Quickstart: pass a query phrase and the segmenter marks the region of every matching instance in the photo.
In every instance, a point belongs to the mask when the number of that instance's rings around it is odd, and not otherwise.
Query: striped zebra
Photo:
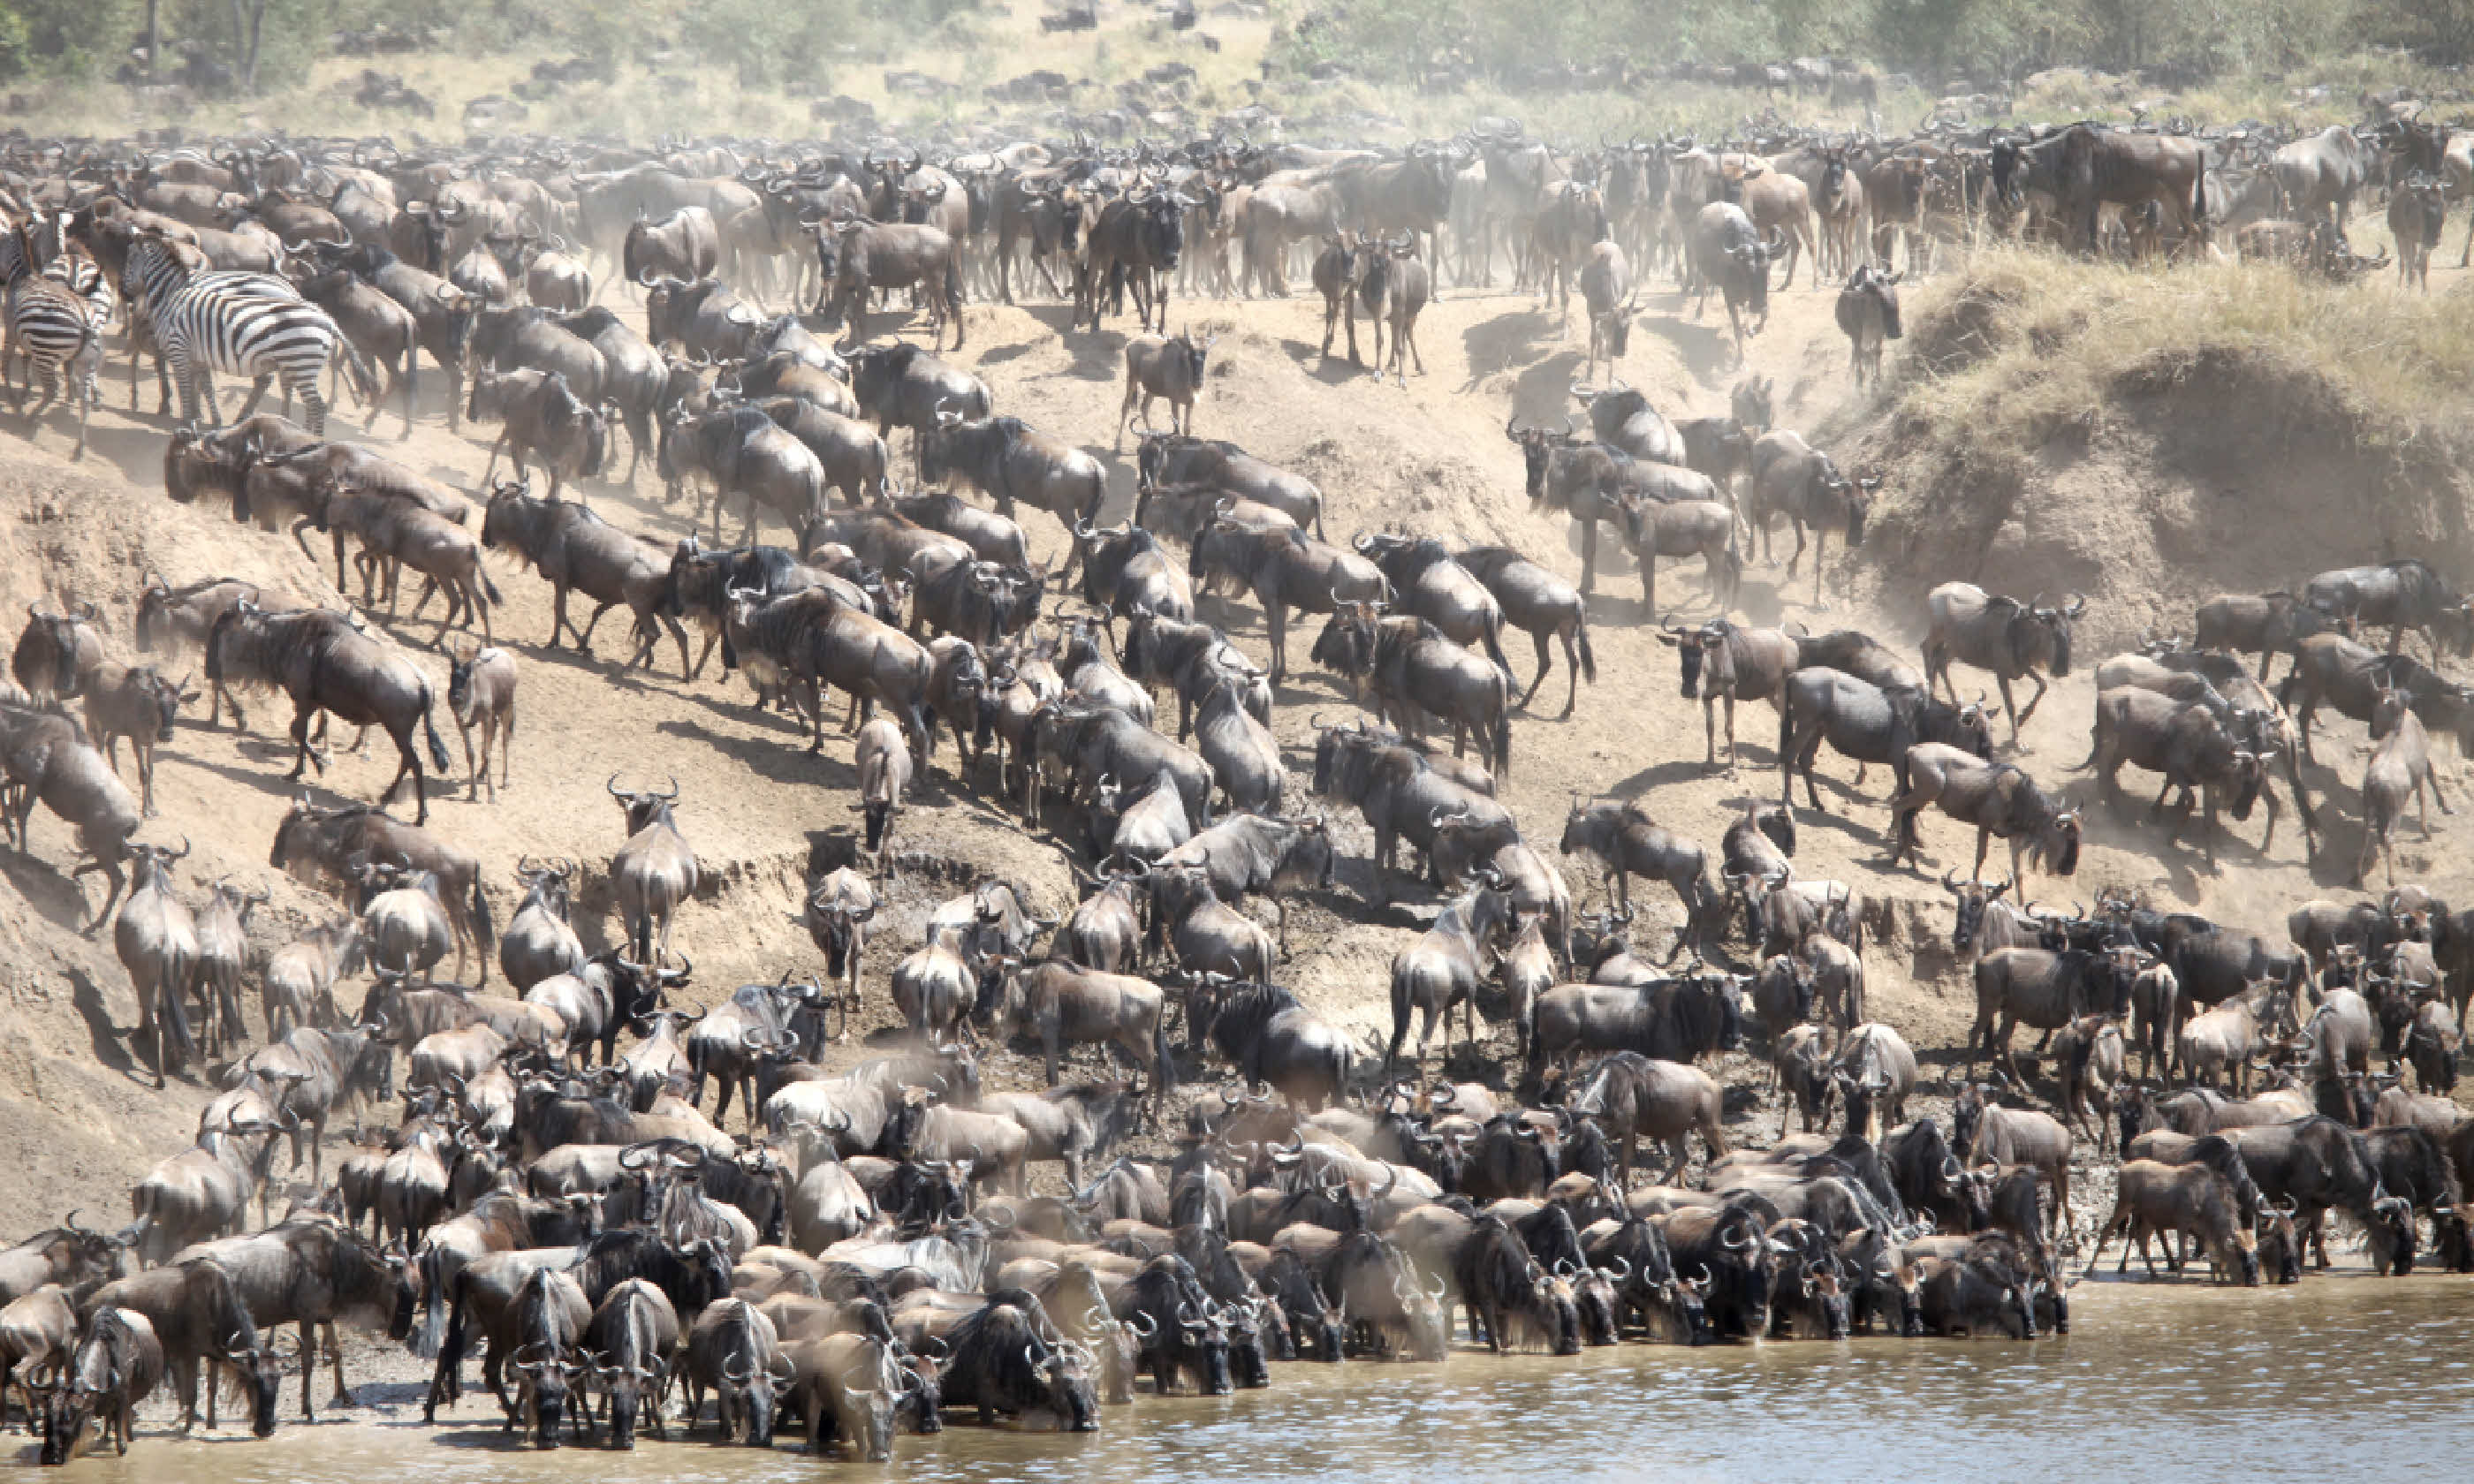
[[[133,320],[144,322],[157,347],[160,366],[180,387],[182,421],[196,426],[202,391],[210,421],[223,421],[211,377],[216,371],[254,377],[255,385],[237,419],[253,415],[272,380],[279,378],[287,398],[301,399],[308,431],[323,438],[327,403],[318,389],[318,373],[335,353],[342,337],[331,318],[280,276],[237,271],[201,271],[194,260],[158,237],[147,237],[132,247],[122,284]]]
[[[57,400],[63,376],[80,408],[78,443],[73,458],[82,459],[87,447],[88,418],[100,395],[98,379],[102,367],[101,330],[91,315],[89,304],[69,284],[52,276],[27,275],[9,284],[5,292],[5,358],[14,411],[25,412],[24,389],[16,385],[13,370],[20,356],[31,362],[27,382],[39,381],[43,395],[33,416],[37,422]]]

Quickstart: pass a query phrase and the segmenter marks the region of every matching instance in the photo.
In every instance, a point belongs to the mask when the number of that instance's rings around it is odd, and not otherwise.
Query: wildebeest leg
[[[296,766],[286,778],[296,780],[301,778],[305,768],[312,762],[317,763],[319,773],[323,776],[324,762],[316,757],[306,740],[307,725],[316,707],[305,707],[296,703],[296,713],[290,728],[290,733],[296,745]]]
[[[2014,744],[2016,740],[2017,727],[2030,718],[2049,689],[2049,682],[2041,672],[2030,670],[2025,677],[2034,682],[2036,688],[2035,693],[2020,712],[2014,725]],[[2008,698],[2006,684],[2003,691],[2006,706]]]
[[[1597,545],[1597,520],[1594,504],[1589,515],[1581,519],[1582,528],[1584,570],[1580,590],[1585,597],[1593,591],[1594,580],[1594,562]]]
[[[1542,683],[1551,668],[1551,655],[1549,647],[1549,635],[1545,630],[1533,633],[1539,665],[1538,672],[1529,688],[1520,699],[1518,706],[1525,709]],[[1576,694],[1577,673],[1574,678],[1573,688]]]

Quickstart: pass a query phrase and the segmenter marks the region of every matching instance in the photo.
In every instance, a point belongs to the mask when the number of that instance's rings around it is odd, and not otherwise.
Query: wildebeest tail
[[[176,1054],[179,1063],[183,1065],[197,1058],[198,1051],[188,1020],[186,1004],[189,974],[182,973],[158,988],[159,1023],[157,1028],[158,1065],[165,1060],[167,1052]],[[210,1015],[213,1007],[210,998],[206,1006]]]
[[[443,1338],[438,1348],[438,1364],[441,1374],[455,1376],[460,1369],[467,1346],[466,1304],[469,1273],[459,1269],[453,1281],[449,1315]]]
[[[1577,625],[1577,651],[1585,680],[1593,684],[1597,682],[1593,653],[1586,619]]]
[[[418,1359],[434,1360],[439,1357],[447,1328],[449,1304],[443,1290],[443,1252],[431,1245],[419,1254],[418,1259],[423,1290],[424,1312],[421,1325],[407,1340],[407,1346]]]
[[[2198,153],[2195,169],[2192,208],[2194,225],[2203,229],[2207,211],[2205,180],[2207,167],[2204,149]]]
[[[1157,1092],[1173,1091],[1177,1086],[1176,1065],[1170,1053],[1167,1036],[1168,1016],[1165,1007],[1154,1025],[1152,1039],[1157,1079]]]
[[[1499,671],[1508,678],[1510,674],[1510,667],[1499,642],[1503,620],[1498,610],[1485,629],[1483,635],[1483,647],[1488,657]]]
[[[950,304],[957,313],[965,301],[958,259],[959,251],[948,252],[945,273],[945,291]]]
[[[451,763],[439,732],[435,728],[432,713],[432,691],[425,679],[421,689],[421,706],[422,722],[433,768],[442,777],[450,771]]]
[[[482,889],[479,873],[475,871],[470,893],[471,912],[474,937],[485,953],[495,945],[495,928],[488,900]]]
[[[488,602],[494,605],[502,604],[504,600],[492,580],[485,566],[478,566],[476,569],[479,585]]]

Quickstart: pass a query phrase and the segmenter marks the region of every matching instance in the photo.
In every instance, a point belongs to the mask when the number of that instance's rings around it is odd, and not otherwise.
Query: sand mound
[[[1842,463],[1879,465],[1888,476],[1864,550],[1880,602],[1890,611],[1917,612],[1924,588],[1958,577],[2002,591],[2080,589],[2090,595],[2089,637],[2118,643],[2149,627],[2186,626],[2193,603],[2219,591],[2269,589],[2335,565],[2416,554],[2458,572],[2474,553],[2466,522],[2467,439],[2426,396],[2444,366],[2418,353],[2432,320],[2462,318],[2453,299],[2434,305],[2376,289],[2342,290],[2217,268],[2151,276],[1999,254],[1918,297],[1898,378],[1888,393],[1845,419]]]

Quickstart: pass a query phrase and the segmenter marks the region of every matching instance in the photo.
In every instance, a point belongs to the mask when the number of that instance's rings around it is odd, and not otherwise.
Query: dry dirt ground
[[[467,802],[451,718],[439,711],[459,776],[431,783],[431,829],[480,854],[501,925],[519,854],[568,855],[586,864],[578,927],[596,949],[614,931],[603,870],[622,832],[603,779],[678,780],[680,824],[699,854],[706,885],[679,916],[676,943],[696,961],[695,998],[716,1001],[740,982],[820,967],[791,914],[811,870],[849,857],[855,822],[848,741],[812,756],[789,720],[757,713],[737,679],[683,682],[668,649],[658,672],[618,673],[624,630],[605,623],[594,657],[541,647],[549,626],[547,586],[496,556],[496,634],[521,666],[512,786],[496,802]],[[1319,354],[1320,301],[1176,302],[1171,321],[1218,337],[1198,429],[1310,474],[1325,491],[1332,539],[1392,523],[1458,542],[1505,541],[1576,578],[1580,562],[1564,519],[1530,514],[1504,420],[1560,422],[1587,335],[1525,295],[1450,290],[1427,311],[1418,337],[1426,369],[1402,387]],[[28,1230],[78,1206],[95,1222],[125,1220],[125,1190],[149,1165],[187,1144],[208,1084],[193,1077],[159,1094],[139,1078],[133,995],[109,943],[75,931],[101,886],[67,879],[76,855],[61,822],[38,811],[32,856],[0,855],[0,966],[12,1012],[0,1049],[0,1140],[15,1153],[16,1228]],[[142,578],[249,577],[327,600],[329,576],[282,536],[234,524],[213,499],[182,508],[161,492],[168,418],[133,415],[117,360],[87,460],[72,465],[66,419],[0,419],[0,610],[89,598],[102,606],[108,648],[126,657]],[[1572,720],[1558,723],[1562,674],[1516,722],[1506,797],[1532,841],[1551,854],[1571,795],[1620,794],[1710,849],[1749,798],[1776,796],[1775,713],[1757,704],[1737,719],[1744,762],[1729,773],[1704,766],[1700,708],[1678,698],[1676,660],[1645,622],[1635,576],[1618,557],[1591,608],[1599,673]],[[1890,907],[1868,951],[1871,1011],[1916,1043],[1932,1077],[1952,1070],[1973,1012],[1971,992],[1949,959],[1942,868],[1968,866],[1970,839],[1944,820],[1926,821],[1929,871],[1884,871],[1885,780],[1824,759],[1826,815],[1801,810],[1800,873],[1848,880]],[[2234,831],[2213,871],[2193,835],[2169,850],[2135,804],[2094,808],[2077,880],[2037,882],[2033,895],[2056,906],[2114,885],[2274,933],[2292,901],[2341,892],[2357,841],[2360,729],[2340,724],[2313,778],[2334,846],[2311,868],[2291,821],[2262,856],[2256,821]],[[192,898],[219,876],[274,888],[253,929],[262,951],[334,911],[332,901],[278,878],[265,863],[276,822],[294,796],[281,700],[259,697],[245,733],[185,718],[158,776],[161,815],[140,837],[195,846],[182,877]],[[1069,845],[956,783],[946,748],[901,825],[905,863],[866,969],[867,1028],[888,1024],[885,979],[935,902],[985,876],[1017,878],[1053,912],[1074,901]],[[1112,441],[1128,322],[1065,337],[1063,305],[972,306],[964,363],[990,382],[1000,410],[1064,433],[1110,461],[1110,520],[1129,508],[1133,469]],[[1416,897],[1381,914],[1366,908],[1368,830],[1350,814],[1335,826],[1346,855],[1337,889],[1295,903],[1287,984],[1371,1045],[1388,1033],[1387,965],[1433,909]],[[1781,422],[1882,444],[1897,436],[1852,397],[1831,299],[1799,275],[1750,349],[1751,370],[1778,378]],[[1884,579],[1874,548],[1847,560],[1832,541],[1825,591],[1753,560],[1738,617],[1864,629],[1904,647],[1922,636],[1922,587]],[[1699,318],[1672,292],[1651,287],[1621,373],[1672,417],[1721,412],[1736,374],[1720,307]],[[2091,694],[2083,661],[2033,716],[2020,762],[2081,798]],[[1998,586],[2087,588],[2080,654],[2098,658],[2151,620],[2162,598],[2071,572],[2048,584],[2031,562],[1996,562]],[[1292,762],[1292,806],[1305,802],[1314,711],[1345,712],[1346,691],[1304,660],[1312,628],[1298,636],[1274,723]],[[2145,540],[2135,497],[2145,470],[2086,471],[2069,493],[2073,539],[2102,545]],[[408,443],[390,410],[372,441],[424,471],[476,491],[488,443],[449,433],[434,401]],[[667,541],[687,530],[687,507],[664,505],[649,459],[640,479],[585,491],[603,515]],[[2432,842],[2402,832],[2399,869],[2462,898],[2464,825],[2437,815]],[[2246,541],[2276,542],[2274,518],[2189,563],[2187,593],[2263,581]],[[368,756],[338,755],[311,797],[364,801],[391,776],[382,737]],[[1713,612],[1696,560],[1663,576],[1669,610],[1689,618]],[[446,693],[433,615],[387,624]],[[1661,953],[1678,912],[1664,892],[1640,885],[1637,938]],[[1264,630],[1250,605],[1204,609],[1260,658]],[[1035,555],[1060,553],[1064,533],[1043,514],[1025,512]],[[1593,871],[1578,858],[1564,865],[1585,909],[1605,899]],[[1453,1070],[1483,1076],[1511,1052],[1508,1034]],[[1777,1125],[1737,1097],[1738,1133],[1765,1139]],[[2317,566],[2391,555],[2368,547],[2309,552]],[[1035,1063],[998,1064],[994,1082],[1037,1075]],[[1519,684],[1533,674],[1527,644],[1510,645]],[[1756,1064],[1736,1056],[1721,1070],[1749,1086]],[[1877,516],[1894,526],[1903,492],[1891,487]],[[360,437],[358,412],[329,432]]]

